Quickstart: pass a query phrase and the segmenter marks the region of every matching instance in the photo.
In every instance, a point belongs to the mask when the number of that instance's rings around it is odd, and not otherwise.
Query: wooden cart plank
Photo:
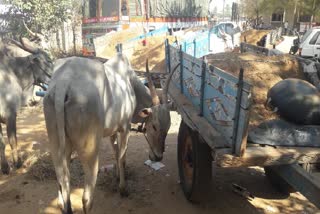
[[[231,149],[218,149],[213,152],[213,157],[216,162],[218,166],[225,167],[255,166],[278,165],[282,164],[303,163],[313,163],[320,162],[320,148],[296,147],[277,147],[277,148],[269,146],[248,146],[245,153],[243,157],[238,157],[231,154],[232,153]]]
[[[239,123],[241,124],[245,124],[246,125],[239,126],[237,132],[237,136],[240,136],[236,138],[235,145],[235,149],[236,155],[242,157],[245,153],[247,146],[248,131],[249,123],[250,109],[248,110],[244,110],[240,111],[239,119]],[[241,121],[244,120],[246,121]]]
[[[275,166],[271,168],[275,172],[281,177],[296,190],[303,194],[306,198],[316,206],[320,209],[320,180],[314,175],[306,171],[300,166],[296,164],[293,164],[289,165],[285,165]]]
[[[174,101],[176,106],[177,106],[178,111],[181,115],[184,120],[188,125],[191,129],[198,131],[199,133],[212,149],[217,148],[225,148],[230,147],[224,137],[216,130],[210,125],[204,117],[199,116],[198,112],[190,101],[182,94],[180,92],[173,84],[170,84],[169,89],[169,93],[171,97]]]

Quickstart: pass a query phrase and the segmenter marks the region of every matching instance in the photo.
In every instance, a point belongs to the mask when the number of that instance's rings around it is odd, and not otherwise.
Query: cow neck
[[[29,56],[25,56],[27,57],[15,57],[9,64],[13,72],[17,78],[20,86],[24,90],[28,89],[34,83],[34,79],[32,71],[32,64],[30,63]]]
[[[132,74],[130,79],[133,89],[134,90],[137,104],[136,107],[132,120],[132,123],[140,123],[144,121],[144,119],[139,116],[138,112],[144,108],[148,108],[152,107],[152,98],[150,94],[150,90],[144,85],[134,72],[131,72],[134,74]]]
[[[150,90],[145,86],[135,73],[135,72],[133,72],[134,74],[132,75],[131,82],[133,86],[134,91],[136,96],[137,104],[142,106],[142,108],[147,108],[152,106],[152,98],[150,94]]]

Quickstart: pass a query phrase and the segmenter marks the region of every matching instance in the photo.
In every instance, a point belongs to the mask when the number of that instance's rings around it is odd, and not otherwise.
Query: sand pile
[[[113,57],[116,53],[116,49],[115,48],[118,43],[124,43],[130,39],[134,38],[143,34],[143,28],[141,27],[138,27],[134,28],[129,28],[129,29],[116,32],[112,32],[105,35],[96,39],[95,40],[96,55],[99,57],[109,58]]]
[[[177,39],[175,37],[164,34],[157,36],[147,37],[146,45],[143,45],[143,39],[138,40],[134,42],[128,43],[123,43],[123,51],[129,58],[134,69],[140,71],[145,71],[145,65],[146,59],[149,59],[149,67],[151,71],[158,72],[165,72],[166,67],[165,62],[165,48],[164,41],[168,38],[171,44],[173,42]],[[122,40],[126,40],[130,39],[129,37],[125,39],[126,35],[122,32],[117,32],[114,36],[117,40],[113,41],[109,44],[104,46],[104,50],[99,54],[98,52],[97,56],[106,58],[110,58],[116,54],[116,51],[114,47],[118,42]]]
[[[257,55],[250,53],[245,53],[241,54],[237,53],[221,53],[217,54],[214,54],[207,57],[209,63],[226,71],[236,76],[239,74],[240,67],[244,67],[244,76],[245,80],[251,83],[253,87],[253,104],[251,109],[250,124],[251,128],[266,120],[273,119],[277,117],[275,114],[265,109],[264,104],[266,100],[268,90],[275,84],[283,79],[290,78],[294,78],[305,79],[304,75],[301,70],[297,60],[289,55],[275,56],[268,57],[261,55]]]
[[[145,69],[145,64],[147,58],[149,62],[149,67],[152,71],[157,72],[164,73],[166,68],[165,59],[165,46],[164,41],[168,38],[170,43],[174,42],[176,37],[163,35],[164,36],[158,36],[148,37],[146,46],[142,45],[142,41],[138,41],[134,47],[134,50],[132,55],[130,58],[132,65],[132,67],[136,70],[144,71]]]
[[[247,43],[251,44],[256,45],[256,44],[262,37],[270,32],[270,30],[259,30],[251,29],[247,31],[241,33],[241,42],[244,42],[245,40],[245,36],[246,38]]]

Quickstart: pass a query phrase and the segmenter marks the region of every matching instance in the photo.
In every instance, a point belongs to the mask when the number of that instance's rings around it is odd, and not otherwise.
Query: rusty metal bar
[[[232,140],[232,153],[234,154],[236,151],[236,145],[238,130],[239,121],[240,117],[241,105],[242,96],[243,82],[243,76],[244,70],[242,67],[240,70],[239,77],[237,94],[237,98],[236,102],[234,118],[233,117],[234,122]]]
[[[183,84],[183,54],[182,47],[180,44],[180,53],[179,51],[180,57],[180,88],[181,86],[180,90],[182,94],[184,93]]]
[[[207,62],[205,57],[203,57],[202,69],[201,80],[201,89],[200,106],[200,116],[203,116],[204,104],[204,98],[205,88],[206,72],[207,66]]]
[[[165,43],[166,56],[167,68],[167,72],[170,73],[171,73],[171,68],[170,53],[170,49],[169,40],[167,39],[166,38]]]

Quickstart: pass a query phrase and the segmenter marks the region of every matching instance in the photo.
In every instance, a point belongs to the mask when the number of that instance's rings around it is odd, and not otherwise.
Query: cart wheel
[[[191,129],[182,121],[180,125],[178,137],[178,163],[180,180],[181,184],[184,194],[189,201],[194,202],[200,202],[205,201],[208,197],[209,190],[211,186],[212,176],[212,162],[211,149],[202,139],[199,134]]]

